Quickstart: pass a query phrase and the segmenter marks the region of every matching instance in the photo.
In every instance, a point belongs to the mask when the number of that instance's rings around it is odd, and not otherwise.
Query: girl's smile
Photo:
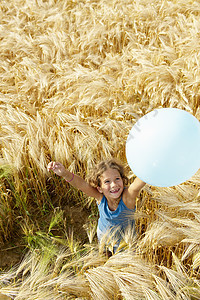
[[[110,192],[112,193],[116,193],[121,189],[119,188],[115,190],[111,190]]]
[[[108,201],[116,200],[120,199],[121,195],[123,191],[124,186],[123,181],[120,174],[118,170],[109,168],[110,169],[105,170],[101,176],[101,186],[97,188],[99,192],[104,194]]]

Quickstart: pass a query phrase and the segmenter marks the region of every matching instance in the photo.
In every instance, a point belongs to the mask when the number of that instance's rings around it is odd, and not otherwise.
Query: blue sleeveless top
[[[121,196],[120,201],[116,210],[115,211],[111,211],[108,206],[107,200],[105,196],[104,195],[101,201],[99,205],[98,203],[99,215],[98,226],[99,230],[103,233],[105,233],[109,230],[114,230],[118,228],[120,230],[124,231],[124,229],[130,224],[133,228],[135,223],[134,219],[134,215],[135,209],[129,209],[124,203]]]

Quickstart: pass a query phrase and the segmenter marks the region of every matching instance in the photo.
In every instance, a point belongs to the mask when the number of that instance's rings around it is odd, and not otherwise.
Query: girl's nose
[[[111,187],[114,187],[116,185],[114,181],[111,182]]]

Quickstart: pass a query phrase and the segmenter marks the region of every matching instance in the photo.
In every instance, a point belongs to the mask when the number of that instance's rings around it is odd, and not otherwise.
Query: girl
[[[114,252],[116,251],[124,231],[130,223],[130,214],[135,212],[135,206],[136,198],[143,187],[144,187],[145,183],[137,177],[129,187],[125,187],[129,179],[125,176],[123,167],[114,159],[99,163],[93,171],[88,183],[82,178],[70,172],[59,162],[50,162],[48,165],[48,171],[52,170],[56,174],[63,177],[68,182],[75,187],[79,189],[87,195],[96,199],[100,216],[98,221],[97,234],[99,242],[101,241],[106,232],[113,233],[116,239],[116,244],[114,248]],[[132,225],[134,228],[134,222],[132,219]]]

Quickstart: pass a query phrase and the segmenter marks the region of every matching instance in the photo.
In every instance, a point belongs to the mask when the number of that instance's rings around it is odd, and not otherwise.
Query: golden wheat
[[[21,226],[25,235],[33,234],[37,226],[29,217],[34,214],[45,218],[45,209],[51,196],[54,205],[60,205],[62,199],[75,198],[76,204],[82,196],[67,187],[63,182],[47,173],[46,166],[50,160],[59,160],[71,170],[86,178],[90,170],[99,160],[114,156],[123,161],[128,170],[128,175],[131,181],[134,176],[128,167],[125,156],[125,142],[130,129],[140,117],[156,108],[165,107],[175,107],[186,110],[200,120],[200,100],[199,93],[200,63],[199,48],[200,9],[199,1],[129,0],[125,2],[121,0],[67,0],[18,0],[14,1],[2,0],[0,6],[0,131],[1,196],[0,209],[0,238],[1,245],[12,236],[17,220],[25,219]],[[19,267],[10,272],[1,274],[0,281],[0,292],[16,299],[102,299],[183,299],[200,298],[200,281],[199,275],[200,259],[199,222],[200,218],[199,199],[200,172],[183,184],[172,188],[160,188],[146,186],[137,202],[136,228],[138,240],[131,241],[128,234],[124,237],[125,245],[121,245],[121,251],[108,260],[98,254],[97,246],[93,243],[96,220],[85,226],[89,239],[87,255],[77,256],[77,243],[65,233],[69,250],[59,250],[57,256],[51,246],[52,255],[47,251],[46,261],[43,255],[29,254]],[[54,222],[47,226],[50,232],[56,222],[55,215]],[[19,209],[19,217],[15,215],[13,209]],[[52,257],[57,258],[52,263]]]

